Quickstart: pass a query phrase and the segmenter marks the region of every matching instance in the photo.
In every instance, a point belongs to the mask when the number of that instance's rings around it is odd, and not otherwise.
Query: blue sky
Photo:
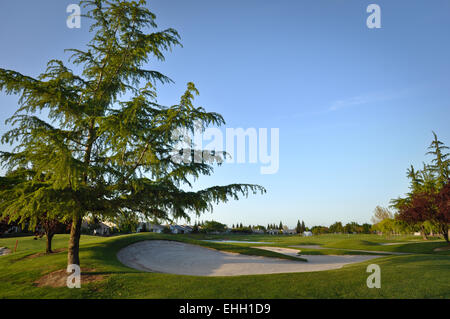
[[[213,176],[200,179],[195,187],[241,182],[262,184],[269,193],[218,205],[213,212],[202,217],[227,223],[262,224],[283,222],[293,227],[299,218],[309,226],[342,221],[368,222],[376,205],[388,205],[389,200],[406,192],[408,185],[405,173],[410,164],[421,166],[434,129],[445,144],[450,144],[450,42],[450,1],[355,1],[351,0],[265,1],[156,0],[147,3],[155,14],[160,28],[173,27],[179,31],[183,45],[168,53],[164,63],[154,62],[149,67],[160,71],[172,78],[176,84],[158,88],[160,103],[169,105],[177,103],[187,81],[193,81],[201,92],[196,104],[223,115],[229,128],[280,128],[280,165],[278,173],[271,175],[260,175],[260,164],[230,164],[219,167]],[[77,1],[47,0],[43,1],[17,0],[0,3],[0,66],[34,76],[43,71],[47,61],[54,58],[67,59],[64,48],[81,48],[89,39],[88,21],[82,20],[82,29],[67,29],[65,22],[67,5]],[[2,122],[15,111],[18,98],[1,93],[0,134],[8,128]],[[366,9],[371,2],[381,6],[382,29],[368,29],[365,23],[368,16]]]

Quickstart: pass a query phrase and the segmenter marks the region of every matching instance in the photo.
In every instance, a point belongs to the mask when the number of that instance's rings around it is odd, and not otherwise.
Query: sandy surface
[[[273,244],[273,242],[265,242],[249,241],[245,241],[227,240],[201,240],[206,242],[221,243],[240,243],[249,244],[247,243],[254,244]]]
[[[396,245],[400,245],[407,244],[418,243],[416,242],[395,242],[393,243],[379,243],[379,245],[387,246]]]
[[[341,268],[344,265],[369,260],[378,256],[332,256],[328,255],[314,256],[301,256],[309,261],[307,262],[286,260],[274,258],[244,255],[220,251],[189,244],[169,241],[152,240],[139,242],[124,248],[118,252],[117,257],[126,266],[143,271],[202,276],[229,276],[262,274],[321,271]],[[269,247],[260,247],[265,249]]]
[[[251,247],[254,248],[270,251],[286,255],[293,257],[305,259],[304,256],[301,256],[297,253],[301,250],[297,249],[288,248],[280,247],[270,247],[263,246],[259,247]]]
[[[0,256],[6,255],[11,253],[11,250],[4,247],[0,247]]]
[[[288,247],[310,249],[316,249],[320,250],[321,249],[340,250],[358,252],[364,253],[368,253],[384,255],[406,255],[410,253],[386,251],[381,251],[363,250],[349,249],[343,248],[339,248],[323,247],[319,245],[292,245]],[[303,258],[306,256],[302,256]]]
[[[326,248],[325,248],[319,245],[290,245],[292,246],[288,246],[291,247],[299,248],[310,249],[328,249]]]

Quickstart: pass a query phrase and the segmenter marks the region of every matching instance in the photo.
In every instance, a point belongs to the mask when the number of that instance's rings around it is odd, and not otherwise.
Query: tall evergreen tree
[[[296,232],[297,234],[302,233],[302,226],[300,220],[298,220],[296,227]]]
[[[432,160],[432,164],[431,169],[436,173],[439,186],[440,189],[446,184],[450,177],[450,157],[449,159],[450,154],[444,152],[450,148],[446,146],[445,147],[444,143],[439,140],[435,132],[433,132],[434,139],[429,147],[429,151],[427,154],[435,156]]]
[[[82,219],[88,214],[102,219],[111,218],[119,214],[138,213],[150,218],[189,218],[189,211],[198,214],[212,209],[212,204],[256,192],[266,192],[261,186],[248,184],[235,184],[211,187],[197,192],[182,190],[181,185],[191,186],[189,179],[213,172],[212,162],[198,161],[175,161],[173,151],[180,138],[172,133],[182,128],[192,132],[199,126],[204,130],[207,126],[225,124],[222,116],[193,105],[193,99],[198,92],[193,83],[189,83],[178,104],[169,107],[157,104],[156,83],[170,83],[171,79],[157,71],[146,69],[145,65],[153,59],[164,60],[164,52],[180,44],[178,33],[173,29],[158,31],[154,15],[145,6],[147,1],[103,0],[87,0],[80,3],[89,10],[85,17],[92,19],[91,30],[93,37],[86,50],[72,49],[71,62],[82,70],[80,74],[76,74],[60,60],[50,60],[45,72],[36,78],[10,70],[0,69],[0,89],[7,93],[20,95],[18,111],[7,121],[14,127],[3,136],[2,142],[16,145],[12,152],[1,152],[1,162],[11,171],[20,167],[34,170],[36,178],[15,187],[25,189],[30,182],[36,188],[30,197],[34,198],[32,205],[40,206],[39,194],[50,194],[49,206],[58,206],[58,212],[72,221],[68,251],[68,264],[80,264],[79,249]],[[14,200],[4,207],[9,214],[18,213],[11,208],[16,204]],[[38,116],[42,111],[48,113],[48,120]],[[44,184],[39,181],[41,175],[47,176]]]
[[[409,169],[407,171],[407,176],[411,181],[410,188],[412,193],[413,192],[418,191],[423,181],[420,177],[421,173],[416,170],[415,169],[413,165],[411,165]]]

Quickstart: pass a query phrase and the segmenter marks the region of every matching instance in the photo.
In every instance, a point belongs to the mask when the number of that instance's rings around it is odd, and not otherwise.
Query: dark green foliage
[[[253,229],[261,230],[265,232],[266,230],[266,228],[262,225],[258,225],[253,227],[255,228]]]
[[[11,227],[17,226],[17,223],[10,221],[9,217],[3,217],[5,218],[0,218],[0,236],[1,236],[5,234],[9,231]]]
[[[436,175],[436,181],[441,188],[446,184],[450,177],[450,154],[445,152],[450,148],[446,146],[445,147],[444,143],[439,140],[435,132],[433,132],[434,139],[428,148],[429,150],[428,154],[433,156],[432,163],[430,166],[431,171]]]
[[[341,222],[335,222],[334,224],[330,225],[329,230],[332,233],[342,233],[344,232],[344,228]]]
[[[9,172],[3,177],[0,177],[0,214],[9,219],[9,222],[14,222],[32,231],[38,226],[45,224],[52,224],[57,225],[59,221],[66,224],[69,220],[61,208],[65,205],[64,201],[66,198],[59,192],[52,189],[49,180],[49,174],[43,174],[37,175],[35,171],[31,169],[20,168]]]
[[[226,231],[227,227],[226,225],[216,221],[210,220],[212,221],[205,221],[202,227],[202,232],[208,233],[212,233],[217,232],[221,233]]]
[[[330,232],[328,227],[322,226],[314,226],[311,228],[311,232],[315,235],[325,234]]]
[[[252,234],[251,233],[253,232],[251,228],[249,227],[242,226],[234,228],[230,231],[233,233]]]
[[[121,211],[123,212],[118,213],[114,218],[112,218],[113,223],[118,226],[118,231],[121,233],[129,233],[134,232],[137,230],[139,223],[139,217],[136,213],[131,211],[127,212]]]
[[[367,223],[363,223],[365,224],[362,224],[362,233],[366,234],[370,234],[371,232],[372,225]]]
[[[299,219],[296,226],[296,233],[298,234],[303,232],[302,225]]]

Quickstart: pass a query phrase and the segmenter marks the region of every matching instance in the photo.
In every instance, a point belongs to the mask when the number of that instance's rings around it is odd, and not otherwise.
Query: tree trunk
[[[428,240],[428,238],[425,230],[424,227],[421,227],[421,233],[424,240]]]
[[[46,236],[46,252],[47,254],[52,253],[52,239],[54,235],[55,234],[47,233]]]
[[[444,224],[442,227],[442,234],[448,245],[449,243],[450,245],[449,238],[449,228],[447,224]]]
[[[82,217],[77,213],[73,216],[71,228],[68,249],[68,265],[76,264],[76,265],[80,266],[79,253],[79,247],[81,232]],[[86,167],[86,171],[83,178],[86,185],[88,184],[88,177],[87,173],[91,157],[92,146],[95,141],[95,128],[94,130],[95,123],[95,119],[91,119],[89,127],[89,131],[88,140],[84,156],[84,163]]]
[[[79,254],[79,245],[81,233],[81,229],[82,219],[80,216],[74,216],[72,223],[68,248],[68,265],[74,264],[79,265],[80,265]]]

